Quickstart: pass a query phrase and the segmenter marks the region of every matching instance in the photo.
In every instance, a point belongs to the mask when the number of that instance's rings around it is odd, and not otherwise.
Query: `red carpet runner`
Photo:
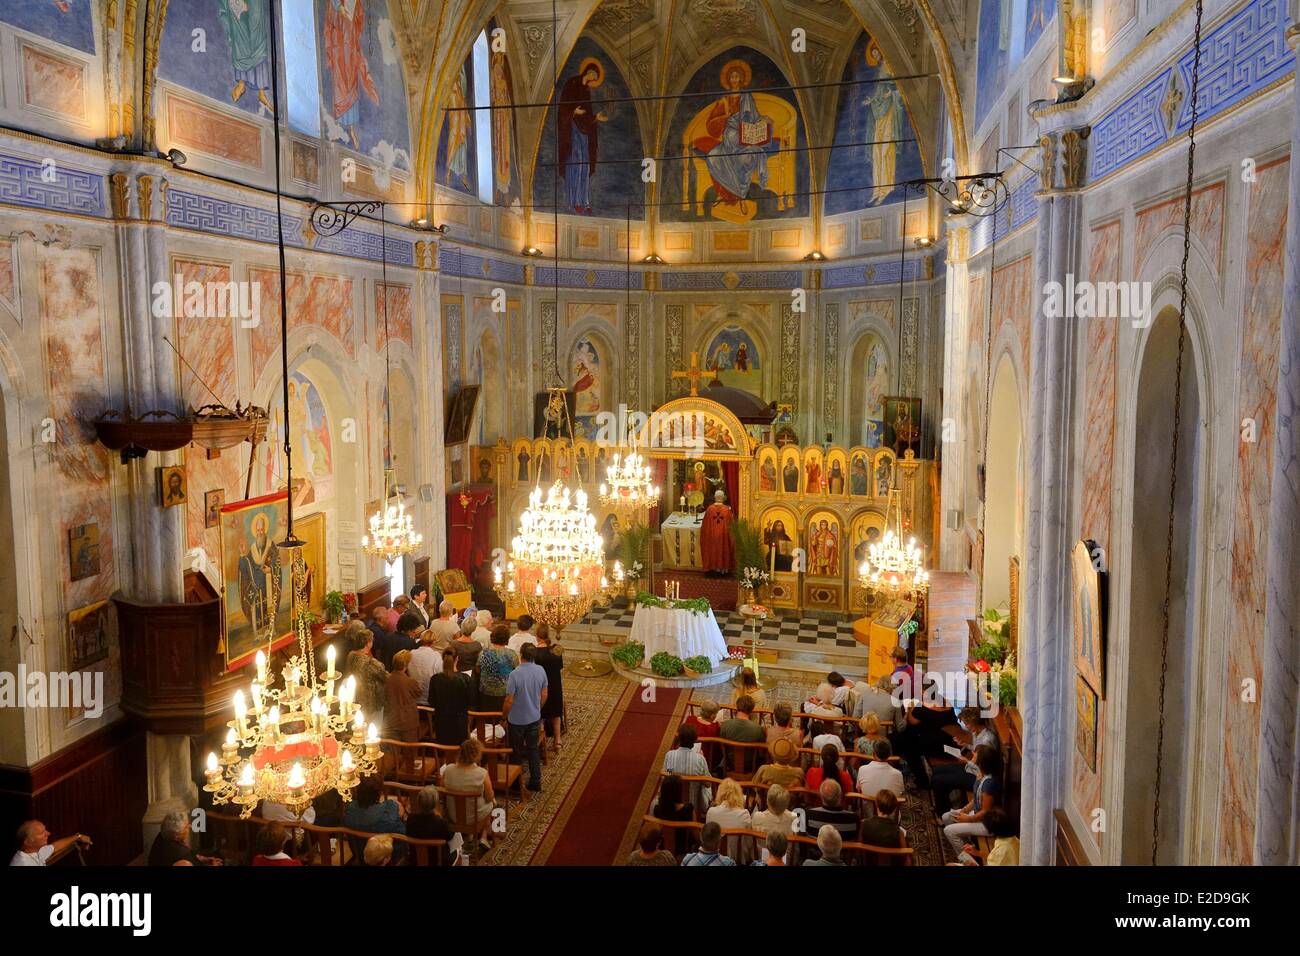
[[[567,803],[568,812],[558,815],[531,862],[554,866],[607,866],[616,862],[636,814],[637,821],[644,812],[643,801],[648,798],[648,783],[680,719],[679,704],[686,702],[679,689],[659,689],[653,702],[642,701],[643,688],[630,684],[616,712],[575,785]]]

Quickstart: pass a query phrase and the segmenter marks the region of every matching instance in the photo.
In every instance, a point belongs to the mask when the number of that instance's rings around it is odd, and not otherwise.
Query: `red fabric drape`
[[[479,488],[447,493],[448,558],[447,567],[462,569],[470,580],[474,581],[474,572],[490,554],[489,529],[496,505],[490,488]]]
[[[732,461],[721,462],[722,472],[727,499],[727,503],[732,509],[735,517],[739,519],[739,463]]]

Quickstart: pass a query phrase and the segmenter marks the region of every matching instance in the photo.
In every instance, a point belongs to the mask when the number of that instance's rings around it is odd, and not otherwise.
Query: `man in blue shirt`
[[[687,854],[682,859],[681,866],[736,866],[735,860],[721,853],[720,848],[722,837],[721,826],[715,821],[708,821],[703,826],[700,833],[700,841],[701,847],[699,851]]]
[[[539,738],[541,726],[541,709],[547,698],[548,682],[545,670],[535,663],[535,645],[525,644],[520,649],[521,664],[510,673],[506,683],[506,694],[502,708],[508,723],[509,737],[516,759],[522,761],[526,753],[529,770],[528,790],[541,793],[541,776]]]

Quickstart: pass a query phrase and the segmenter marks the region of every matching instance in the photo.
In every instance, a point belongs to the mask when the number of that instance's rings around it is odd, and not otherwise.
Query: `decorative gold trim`
[[[119,172],[109,175],[110,191],[110,205],[113,219],[120,221],[126,220],[129,214],[129,179],[127,175]]]
[[[145,41],[142,104],[143,137],[145,148],[156,147],[155,97],[157,84],[157,72],[160,42],[168,4],[168,0],[147,0],[145,31]]]
[[[153,189],[153,176],[142,175],[137,178],[137,190],[140,219],[147,221],[152,221]]]

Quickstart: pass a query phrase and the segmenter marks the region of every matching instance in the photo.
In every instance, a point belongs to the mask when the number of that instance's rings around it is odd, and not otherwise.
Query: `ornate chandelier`
[[[282,546],[289,553],[298,651],[283,668],[281,688],[268,685],[268,656],[260,649],[256,656],[256,675],[247,698],[241,689],[233,694],[234,719],[230,721],[220,757],[210,752],[207,758],[205,791],[212,794],[214,804],[236,803],[243,818],[249,817],[262,800],[278,802],[299,817],[319,794],[335,789],[346,802],[362,776],[375,773],[380,756],[379,731],[373,723],[366,727],[364,715],[355,700],[355,677],[339,682],[342,675],[335,670],[335,648],[329,645],[326,652],[327,672],[317,675],[306,608],[308,604],[306,567],[300,541],[286,541]],[[267,614],[266,635],[269,642],[274,636],[273,615]]]
[[[859,566],[859,583],[863,588],[880,593],[891,599],[923,600],[928,593],[929,573],[924,566],[921,549],[911,537],[904,545],[902,537],[901,496],[898,487],[890,489],[890,501],[886,529],[882,540],[868,546],[867,559]]]
[[[392,480],[392,468],[385,469],[385,497],[378,510],[370,516],[368,521],[369,533],[361,538],[362,550],[367,554],[384,558],[388,563],[392,563],[396,557],[416,551],[422,543],[424,537],[414,530],[412,516],[406,513],[402,498]],[[395,503],[388,504],[395,497]]]
[[[643,456],[633,448],[626,456],[616,453],[607,469],[606,481],[599,485],[599,499],[601,504],[614,510],[622,515],[627,515],[642,508],[651,508],[658,500],[661,489],[653,482],[651,467]]]
[[[618,561],[614,563],[615,586],[611,586],[606,576],[603,543],[596,526],[596,520],[587,507],[587,493],[581,489],[573,492],[557,480],[543,498],[542,488],[536,486],[530,495],[528,508],[521,515],[519,533],[513,538],[510,556],[504,572],[500,566],[494,567],[494,586],[498,594],[508,602],[522,601],[532,617],[558,630],[584,617],[594,604],[605,603],[623,583],[624,573]]]

